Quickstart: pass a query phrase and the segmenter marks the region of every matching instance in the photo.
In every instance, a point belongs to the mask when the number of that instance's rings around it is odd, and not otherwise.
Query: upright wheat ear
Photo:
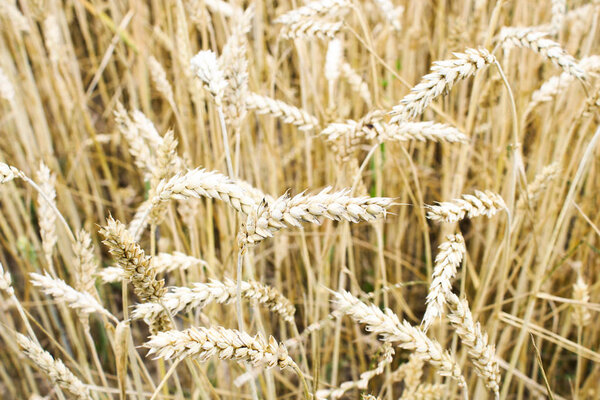
[[[17,343],[25,355],[55,384],[72,395],[75,398],[79,400],[92,400],[89,390],[64,364],[61,360],[55,360],[51,355],[30,339],[20,333],[16,334]]]
[[[446,294],[451,292],[453,279],[466,251],[464,240],[461,234],[447,236],[447,241],[442,243],[439,247],[439,251],[436,257],[434,270],[426,301],[427,308],[422,321],[423,330],[427,331],[436,318],[442,317],[444,310],[444,306],[446,302]]]

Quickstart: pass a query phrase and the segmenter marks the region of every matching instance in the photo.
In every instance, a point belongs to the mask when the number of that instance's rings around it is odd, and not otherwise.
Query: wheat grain
[[[497,399],[499,395],[500,373],[498,363],[496,359],[494,346],[489,344],[487,334],[481,332],[480,324],[474,322],[470,309],[466,300],[460,300],[453,292],[446,292],[446,298],[450,311],[448,318],[451,324],[455,329],[463,344],[467,349],[470,359],[475,367],[476,372],[484,381],[487,388],[495,394]]]
[[[131,317],[138,319],[143,319],[147,322],[152,321],[165,309],[173,314],[194,309],[201,309],[212,302],[226,304],[234,302],[236,294],[236,282],[226,278],[224,282],[213,280],[209,283],[195,283],[191,288],[183,287],[176,287],[162,297],[161,303],[147,303],[136,305]],[[249,282],[241,281],[241,296],[245,298],[267,306],[272,312],[280,314],[285,321],[292,323],[294,321],[295,307],[276,289],[253,281]]]
[[[434,321],[438,318],[442,316],[446,299],[446,294],[451,292],[452,286],[452,281],[456,274],[457,270],[461,263],[466,251],[464,240],[460,234],[446,236],[446,241],[440,244],[438,253],[435,260],[435,267],[432,275],[432,279],[426,301],[427,307],[422,322],[422,328],[426,332]]]
[[[503,199],[497,194],[490,191],[480,192],[482,191],[475,191],[474,195],[462,195],[462,198],[453,200],[448,202],[443,202],[433,206],[427,206],[428,210],[427,218],[437,222],[457,222],[465,218],[473,218],[479,216],[484,216],[491,217],[500,211],[507,209]]]
[[[447,94],[457,81],[464,79],[473,75],[479,70],[496,61],[494,56],[484,49],[468,49],[463,53],[454,53],[455,59],[439,61],[436,61],[431,68],[431,72],[423,77],[421,82],[411,89],[411,93],[407,95],[401,100],[399,105],[394,106],[391,112],[392,117],[389,123],[397,123],[404,120],[416,117],[424,111],[434,99],[443,94]]]
[[[151,337],[143,346],[149,349],[148,355],[153,355],[157,358],[170,359],[196,358],[203,362],[213,357],[223,360],[246,361],[256,367],[269,368],[277,366],[282,369],[290,367],[294,364],[283,345],[278,344],[272,336],[266,341],[259,333],[253,337],[244,332],[220,327],[195,327],[180,331],[173,330],[166,332],[162,332]]]
[[[89,389],[67,368],[61,360],[54,359],[51,354],[44,350],[36,343],[22,334],[16,333],[16,339],[19,346],[25,355],[45,374],[49,377],[52,382],[69,393],[75,398],[79,400],[92,400]]]
[[[22,178],[26,175],[23,172],[16,168],[7,164],[0,162],[0,183],[5,183],[18,178]]]
[[[385,342],[399,342],[399,347],[413,352],[437,369],[440,375],[452,377],[458,381],[460,386],[464,386],[465,384],[460,368],[449,352],[443,350],[439,343],[427,337],[423,331],[410,325],[407,321],[400,322],[396,314],[387,308],[383,311],[374,305],[367,305],[346,291],[334,293],[334,306],[338,311],[350,316],[355,321],[367,325],[367,331],[372,332],[380,336],[381,340]]]
[[[318,119],[307,112],[303,110],[288,104],[282,101],[274,99],[254,93],[249,93],[246,99],[246,106],[249,110],[253,110],[258,114],[266,114],[282,118],[283,122],[295,125],[301,130],[309,130],[318,127]]]
[[[579,67],[576,60],[570,55],[557,43],[546,37],[548,33],[531,30],[527,28],[511,27],[503,27],[498,36],[499,43],[506,49],[514,47],[528,48],[540,54],[549,60],[554,64],[569,74],[578,79],[587,80],[587,75],[583,69]]]

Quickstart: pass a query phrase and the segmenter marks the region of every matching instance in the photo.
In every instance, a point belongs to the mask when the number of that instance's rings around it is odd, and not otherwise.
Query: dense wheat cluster
[[[0,0],[0,395],[5,399],[173,400],[244,399],[600,399],[600,199],[600,2],[595,0],[321,0],[307,1],[233,0]]]

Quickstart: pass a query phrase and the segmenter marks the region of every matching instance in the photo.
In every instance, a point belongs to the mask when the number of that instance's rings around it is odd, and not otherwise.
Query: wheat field
[[[161,400],[203,399],[600,399],[600,199],[600,2],[579,0],[341,0],[291,1],[231,0],[0,0],[0,394],[4,399]]]

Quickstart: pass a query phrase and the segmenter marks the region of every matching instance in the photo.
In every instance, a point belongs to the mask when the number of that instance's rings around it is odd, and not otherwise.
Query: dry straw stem
[[[465,243],[461,234],[447,236],[447,241],[440,244],[438,253],[435,260],[435,267],[432,275],[432,279],[426,301],[427,307],[422,322],[422,328],[426,332],[434,321],[443,315],[446,296],[452,289],[452,282],[461,263],[464,257],[466,250]]]
[[[239,239],[240,244],[252,246],[265,239],[273,236],[275,232],[288,226],[295,227],[301,227],[303,222],[320,224],[322,217],[337,221],[344,220],[355,223],[363,221],[372,221],[386,215],[387,209],[392,203],[393,199],[381,197],[351,197],[349,188],[331,193],[332,187],[327,187],[314,196],[301,193],[293,197],[286,194],[270,203],[264,203],[259,206],[255,213],[249,215]]]
[[[587,80],[587,74],[578,64],[576,60],[570,55],[557,43],[552,40],[547,38],[547,33],[533,30],[529,28],[509,27],[503,27],[498,36],[499,43],[503,48],[508,49],[514,47],[528,48],[538,53],[569,74],[578,79]]]
[[[157,358],[170,359],[196,358],[203,362],[215,356],[221,360],[232,360],[240,362],[248,362],[256,367],[269,368],[277,366],[282,369],[294,366],[294,362],[288,354],[286,348],[280,344],[271,336],[266,340],[259,334],[253,337],[246,333],[221,327],[194,327],[181,331],[173,330],[160,333],[151,337],[143,346],[149,349],[148,356],[153,355]]]
[[[340,384],[338,388],[318,390],[316,394],[316,399],[338,399],[344,395],[349,390],[355,388],[364,390],[367,389],[369,381],[376,376],[381,375],[384,371],[385,367],[393,362],[393,357],[395,353],[393,347],[388,343],[384,343],[382,351],[383,353],[380,360],[374,369],[361,373],[359,380],[353,381],[347,381]]]
[[[450,311],[448,318],[451,324],[455,329],[463,344],[467,349],[470,359],[475,367],[476,374],[483,379],[487,388],[495,394],[496,398],[499,396],[500,374],[498,363],[496,359],[495,350],[494,346],[488,343],[488,337],[486,333],[482,333],[480,324],[474,322],[470,309],[466,300],[460,300],[453,292],[447,292],[446,298]]]
[[[236,299],[236,282],[227,278],[224,282],[213,280],[209,283],[195,283],[191,288],[183,287],[174,287],[161,299],[161,303],[150,303],[138,304],[132,313],[132,318],[143,319],[147,322],[154,320],[165,308],[173,315],[184,310],[201,309],[211,303],[229,304]],[[264,285],[254,281],[249,282],[241,281],[241,296],[246,299],[251,300],[268,307],[270,311],[280,314],[286,322],[294,323],[295,306],[277,290],[272,287]]]
[[[439,61],[434,62],[431,68],[431,72],[423,77],[421,82],[411,89],[411,92],[402,99],[399,105],[393,107],[391,113],[392,117],[389,123],[397,123],[404,120],[413,118],[423,113],[432,101],[440,95],[447,94],[454,85],[458,81],[474,75],[479,70],[496,61],[495,57],[485,49],[468,49],[463,53],[454,53],[455,59]]]
[[[333,303],[338,312],[348,315],[356,322],[366,324],[367,331],[372,332],[380,336],[380,340],[387,342],[399,342],[399,347],[413,352],[437,369],[440,375],[451,377],[457,381],[461,387],[466,385],[459,366],[454,359],[438,342],[428,338],[422,330],[412,326],[405,320],[401,322],[396,315],[388,308],[383,311],[373,304],[367,305],[346,291],[333,292],[334,298]]]
[[[332,17],[339,16],[341,12],[348,10],[351,6],[350,2],[346,0],[316,0],[296,9],[290,11],[278,17],[274,22],[277,23],[288,25],[296,24],[320,17]]]
[[[48,265],[52,267],[52,258],[53,250],[58,240],[56,232],[56,214],[54,213],[52,205],[56,207],[55,201],[56,193],[54,186],[55,182],[55,175],[51,173],[48,167],[42,161],[36,176],[39,186],[43,192],[38,195],[38,219],[43,250]],[[53,202],[53,205],[47,203],[46,198]]]
[[[55,360],[52,355],[44,350],[37,344],[22,334],[16,333],[17,343],[23,352],[34,364],[38,368],[49,377],[51,381],[62,389],[70,393],[75,399],[82,400],[92,400],[89,390],[64,364],[61,360]]]
[[[490,191],[481,192],[476,190],[473,195],[468,194],[462,195],[462,198],[453,200],[448,202],[444,202],[431,206],[427,206],[429,210],[427,218],[437,222],[457,222],[465,218],[472,218],[483,215],[489,218],[502,210],[506,210],[507,208],[503,199],[497,194]]]
[[[35,273],[30,273],[31,282],[34,286],[39,287],[45,294],[54,298],[57,302],[65,304],[83,314],[98,313],[104,315],[116,322],[119,321],[99,303],[90,293],[77,291],[62,280],[53,278],[46,272],[44,275]]]
[[[246,100],[246,107],[250,110],[254,110],[258,115],[265,114],[281,118],[283,122],[297,126],[299,130],[310,130],[318,127],[318,122],[317,118],[311,115],[306,111],[279,100],[274,99],[254,93],[248,93]]]
[[[202,81],[204,86],[211,94],[217,106],[222,106],[222,103],[225,89],[228,84],[220,67],[215,53],[209,50],[203,50],[198,53],[191,59],[190,63],[192,72]]]

